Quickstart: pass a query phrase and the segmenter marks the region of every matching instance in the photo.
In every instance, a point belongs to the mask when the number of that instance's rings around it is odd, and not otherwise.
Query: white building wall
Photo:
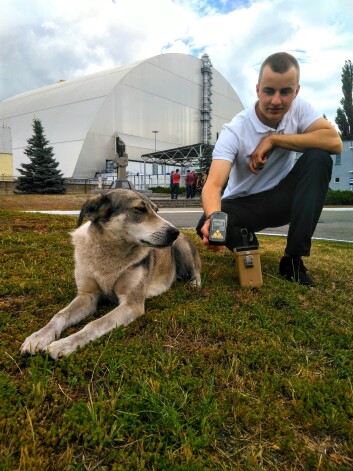
[[[40,119],[46,136],[54,150],[55,158],[59,163],[59,168],[67,178],[73,176],[77,161],[88,133],[89,128],[98,110],[114,86],[135,64],[131,64],[127,67],[100,72],[83,78],[58,83],[40,89],[18,95],[0,103],[0,126],[6,125],[12,128],[13,140],[14,174],[19,175],[17,169],[24,163],[28,162],[28,158],[24,153],[28,138],[32,137],[33,131],[32,126],[34,118]]]

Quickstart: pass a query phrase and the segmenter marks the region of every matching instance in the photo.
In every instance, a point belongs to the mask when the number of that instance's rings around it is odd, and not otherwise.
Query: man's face
[[[290,107],[293,101],[299,92],[300,86],[298,82],[298,72],[293,66],[285,73],[279,73],[273,72],[269,65],[264,67],[259,84],[257,84],[256,89],[258,100],[256,107],[256,112],[259,119],[266,125],[270,127],[276,128],[283,117]]]

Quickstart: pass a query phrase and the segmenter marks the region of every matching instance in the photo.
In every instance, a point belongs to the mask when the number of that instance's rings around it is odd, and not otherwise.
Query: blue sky
[[[255,89],[260,64],[270,54],[281,50],[293,53],[301,63],[301,95],[310,102],[333,123],[342,96],[341,73],[345,60],[353,60],[353,0],[323,0],[311,2],[304,0],[206,0],[1,0],[0,35],[0,100],[65,79],[71,79],[101,70],[119,66],[167,52],[178,52],[200,56],[206,51],[209,55],[213,65],[231,84],[246,107],[256,100]]]
[[[201,16],[209,15],[222,14],[226,14],[240,8],[249,7],[252,1],[244,0],[180,0],[176,0],[173,2],[188,8],[190,8],[194,11]]]

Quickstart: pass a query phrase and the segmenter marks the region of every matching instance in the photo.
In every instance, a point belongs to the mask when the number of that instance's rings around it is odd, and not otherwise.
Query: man
[[[171,195],[171,199],[173,199],[173,177],[174,171],[171,171],[170,176],[170,181]]]
[[[185,179],[186,191],[186,198],[192,198],[193,184],[194,179],[193,175],[190,170],[187,170],[187,174]]]
[[[192,198],[194,198],[196,194],[196,190],[198,182],[198,176],[195,170],[193,170],[192,173],[193,180],[192,185]]]
[[[176,169],[173,174],[172,179],[172,191],[171,198],[174,199],[178,199],[179,190],[180,180],[180,176],[179,169]]]
[[[226,246],[231,250],[241,245],[240,228],[248,228],[253,246],[258,245],[254,232],[269,227],[275,227],[289,224],[286,251],[280,262],[279,273],[288,280],[311,286],[315,285],[308,275],[301,257],[310,255],[311,239],[321,213],[331,176],[332,166],[331,154],[341,153],[342,142],[335,128],[306,102],[298,97],[300,73],[299,64],[292,55],[282,52],[269,56],[262,64],[256,89],[258,100],[253,106],[235,116],[232,121],[224,126],[213,152],[213,159],[208,177],[202,192],[204,215],[200,220],[197,229],[205,245],[209,247],[209,217],[213,212],[221,210],[228,214],[228,221]],[[303,153],[295,163],[296,152]],[[228,184],[221,199],[221,193],[228,179]]]

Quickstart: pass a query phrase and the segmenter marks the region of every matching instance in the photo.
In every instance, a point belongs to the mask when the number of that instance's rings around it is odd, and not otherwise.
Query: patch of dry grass
[[[92,195],[90,194],[77,194],[55,195],[0,195],[0,210],[19,210],[23,211],[38,210],[80,210],[84,202]]]

